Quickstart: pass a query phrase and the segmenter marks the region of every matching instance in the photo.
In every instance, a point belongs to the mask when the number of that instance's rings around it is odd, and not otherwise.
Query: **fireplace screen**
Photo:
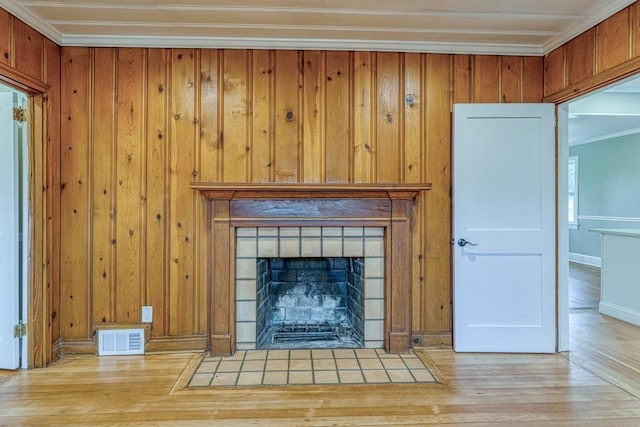
[[[338,258],[257,258],[256,316],[257,348],[358,348],[363,346],[364,318],[364,257],[340,257]]]

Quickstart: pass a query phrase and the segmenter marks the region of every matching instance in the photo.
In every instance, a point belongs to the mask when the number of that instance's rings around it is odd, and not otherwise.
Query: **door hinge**
[[[14,326],[14,338],[22,338],[26,336],[27,334],[27,324],[22,322],[21,320],[18,324]]]
[[[27,118],[26,109],[19,107],[14,107],[13,110],[13,116],[14,120],[20,123],[23,123],[27,121]]]

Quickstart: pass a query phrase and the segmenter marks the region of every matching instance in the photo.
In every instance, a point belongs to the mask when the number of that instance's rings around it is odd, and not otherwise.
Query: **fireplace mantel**
[[[411,346],[412,245],[413,233],[412,221],[413,205],[417,203],[420,192],[431,189],[431,184],[264,184],[206,183],[191,183],[192,189],[200,192],[207,199],[208,245],[208,291],[209,295],[207,347],[213,354],[228,355],[235,352],[235,237],[237,227],[290,226],[373,226],[385,228],[385,269],[384,290],[385,294],[384,347],[386,351],[394,353],[407,351]]]

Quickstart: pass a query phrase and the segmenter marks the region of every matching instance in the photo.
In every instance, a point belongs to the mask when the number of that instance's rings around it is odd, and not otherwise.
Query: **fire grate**
[[[272,343],[277,343],[291,341],[329,341],[340,340],[345,333],[346,325],[326,322],[306,322],[302,323],[296,322],[281,322],[274,331],[272,337]]]

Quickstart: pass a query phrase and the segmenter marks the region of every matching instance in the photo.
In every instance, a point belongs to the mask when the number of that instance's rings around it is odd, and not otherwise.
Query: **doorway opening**
[[[24,335],[23,320],[27,318],[28,238],[28,157],[27,94],[0,83],[0,202],[3,206],[0,210],[0,278],[0,293],[3,297],[0,301],[0,369],[27,368],[27,341]]]

